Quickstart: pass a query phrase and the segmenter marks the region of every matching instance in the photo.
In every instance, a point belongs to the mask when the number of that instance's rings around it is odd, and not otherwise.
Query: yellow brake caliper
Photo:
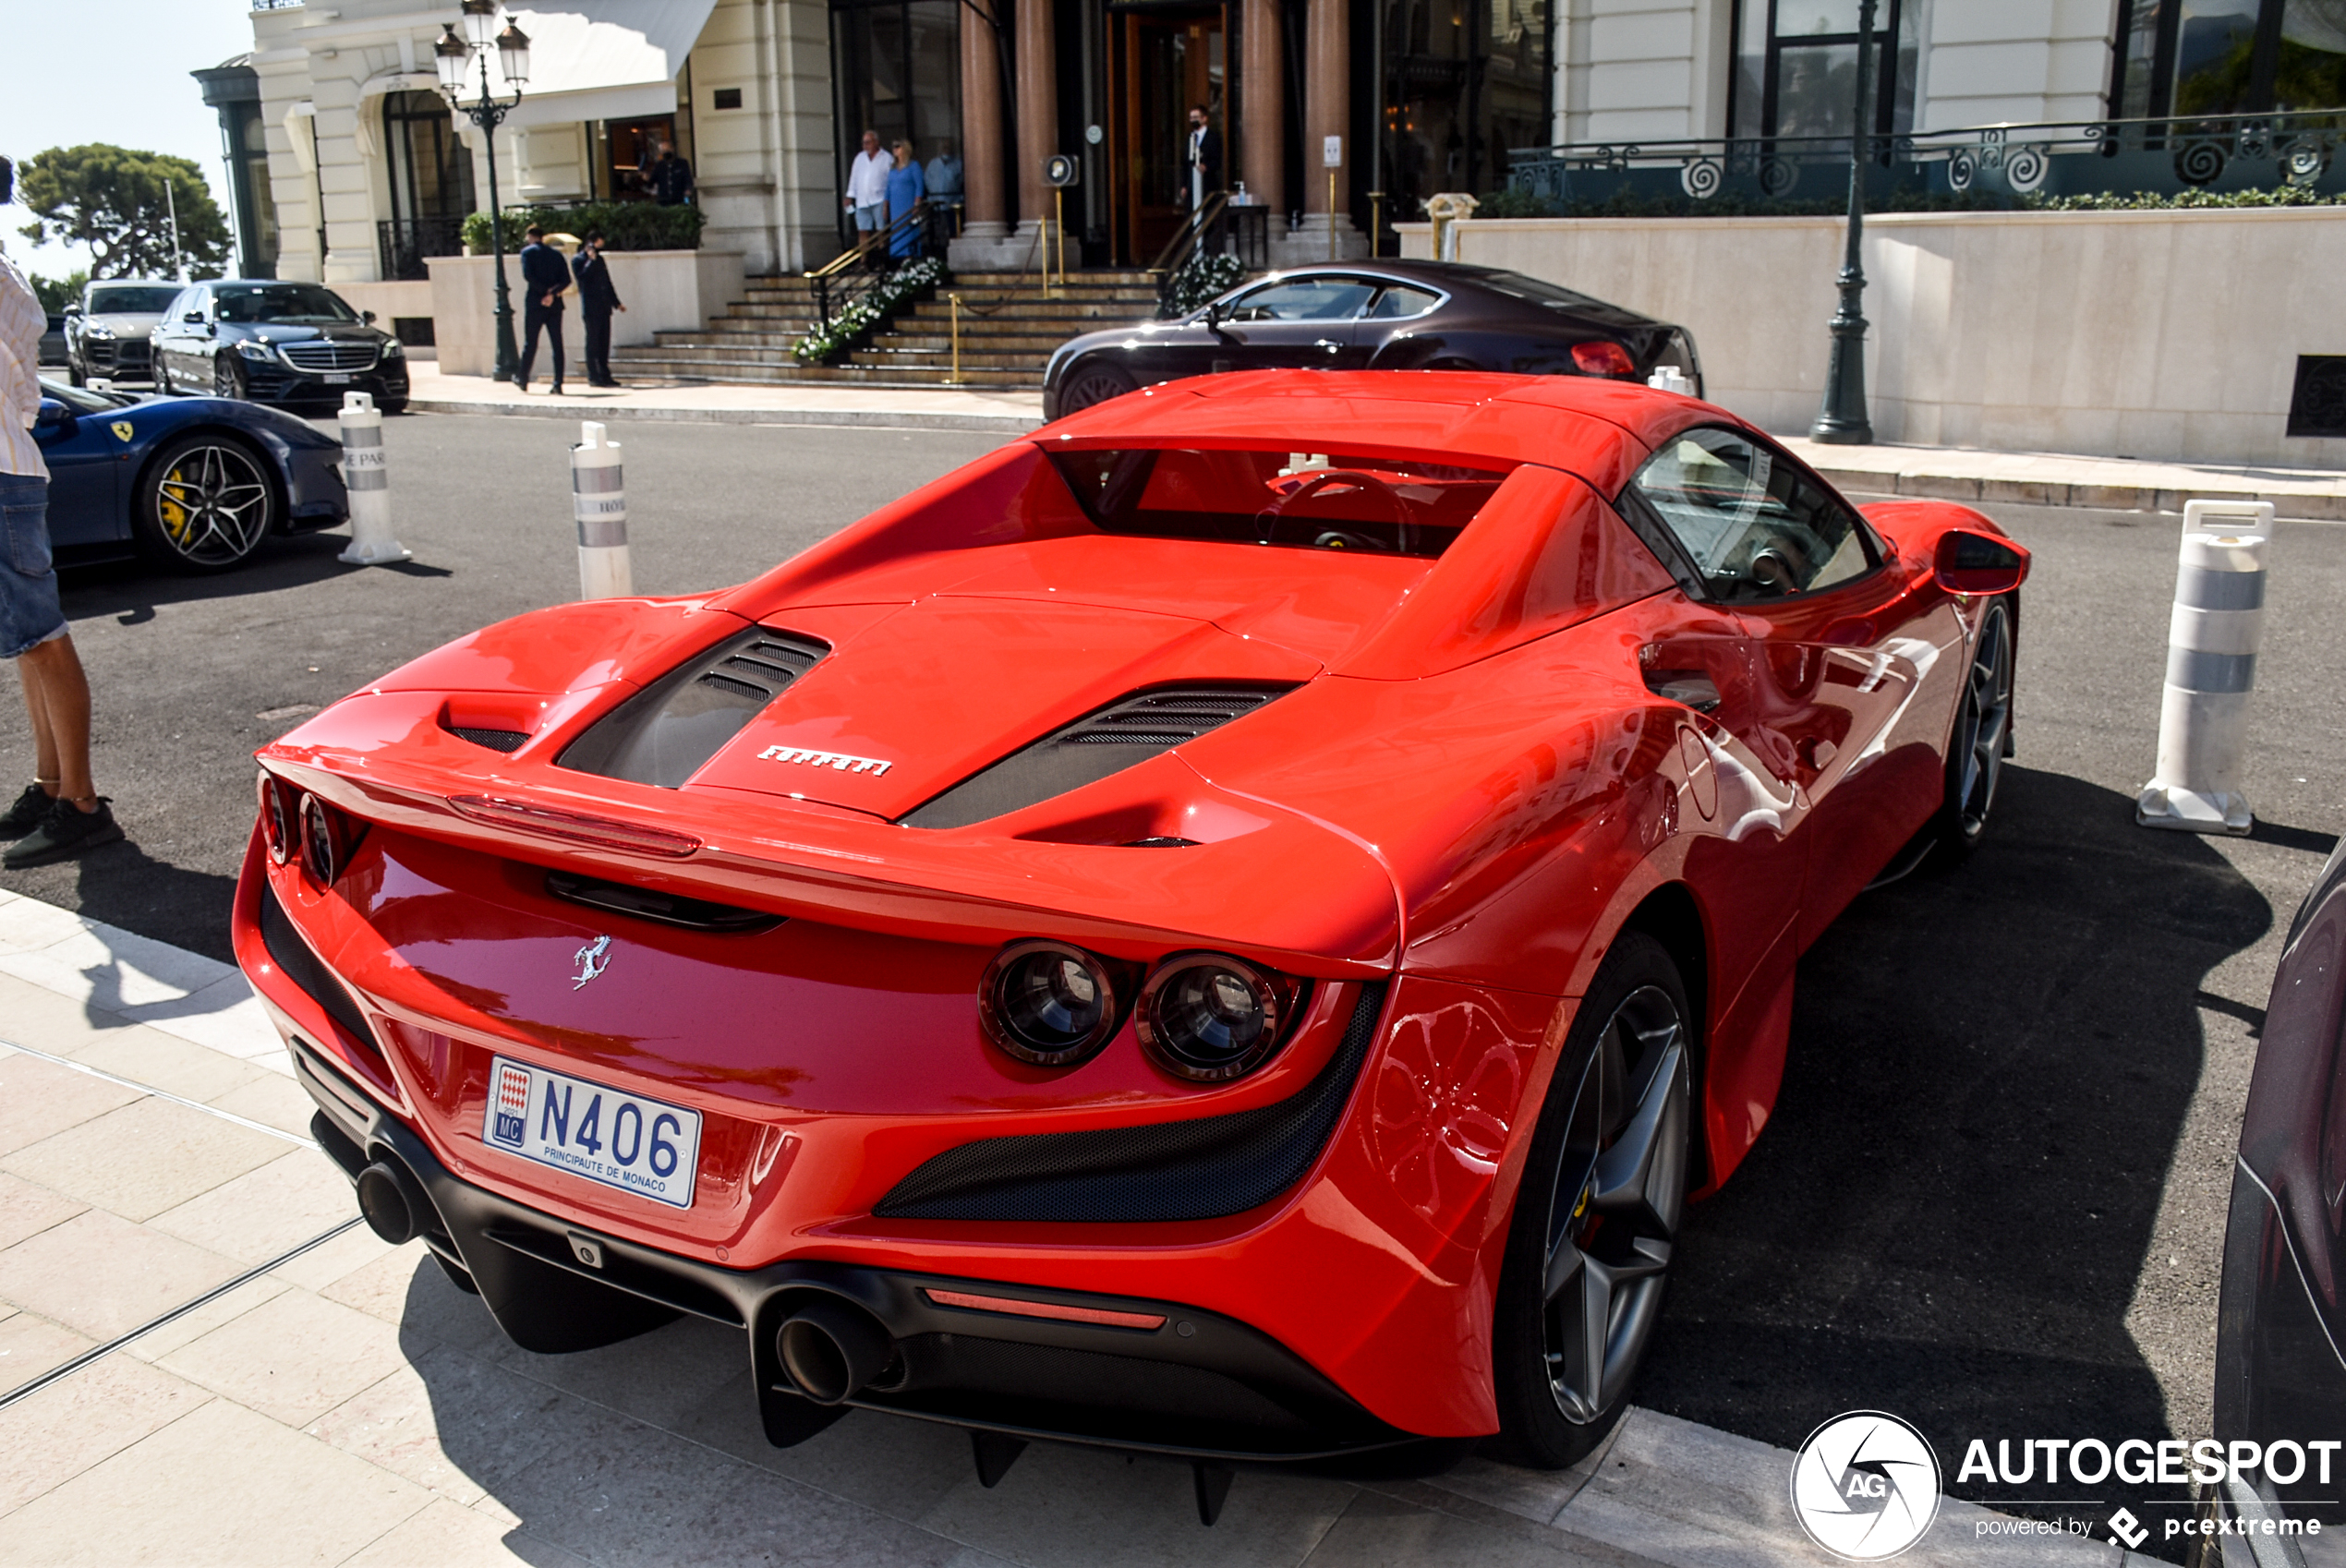
[[[182,476],[180,468],[175,467],[164,476],[158,488],[160,519],[166,532],[175,543],[185,544],[190,525],[190,514],[175,494],[175,486],[184,489],[189,482]]]

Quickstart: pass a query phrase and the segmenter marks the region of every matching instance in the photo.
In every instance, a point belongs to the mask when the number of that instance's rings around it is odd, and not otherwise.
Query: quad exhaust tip
[[[874,1315],[844,1300],[828,1297],[810,1303],[785,1321],[778,1331],[777,1348],[783,1368],[801,1393],[816,1404],[834,1406],[846,1401],[879,1375],[895,1355],[895,1342]]]
[[[368,1226],[387,1244],[399,1247],[421,1234],[424,1200],[405,1169],[380,1156],[361,1171],[356,1181],[357,1200]]]

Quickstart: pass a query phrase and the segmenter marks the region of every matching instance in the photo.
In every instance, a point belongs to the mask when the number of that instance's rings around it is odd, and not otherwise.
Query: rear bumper
[[[574,1224],[463,1180],[318,1050],[296,1037],[296,1076],[320,1108],[312,1129],[353,1182],[370,1161],[391,1158],[410,1172],[431,1203],[424,1237],[437,1253],[470,1276],[507,1333],[530,1348],[566,1349],[634,1332],[670,1313],[686,1313],[746,1331],[761,1415],[769,1437],[784,1445],[810,1435],[847,1408],[869,1408],[1021,1438],[1070,1441],[1226,1463],[1323,1464],[1373,1454],[1406,1464],[1446,1462],[1463,1444],[1415,1437],[1376,1419],[1283,1345],[1238,1321],[1180,1304],[817,1260],[792,1260],[748,1271],[714,1266]],[[823,1296],[850,1301],[880,1321],[896,1345],[895,1359],[874,1383],[839,1406],[818,1406],[796,1393],[774,1347],[781,1321]],[[1040,1311],[1091,1315],[1089,1321],[939,1304],[933,1292],[973,1294]],[[543,1297],[558,1296],[571,1343],[550,1343]]]

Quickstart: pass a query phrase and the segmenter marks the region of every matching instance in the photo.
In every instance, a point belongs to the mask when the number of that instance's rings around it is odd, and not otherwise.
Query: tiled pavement
[[[772,1450],[758,1429],[739,1333],[691,1320],[600,1352],[542,1357],[514,1348],[417,1245],[394,1248],[351,1228],[265,1272],[260,1266],[350,1220],[348,1186],[303,1132],[309,1112],[264,1020],[232,970],[5,892],[0,896],[0,1563],[320,1565],[848,1563],[949,1568],[1311,1563],[1311,1568],[1662,1564],[1695,1568],[1824,1563],[1788,1516],[1789,1453],[1651,1412],[1634,1411],[1604,1454],[1562,1477],[1472,1461],[1433,1481],[1382,1483],[1243,1474],[1217,1526],[1198,1526],[1183,1466],[1037,1445],[991,1491],[979,1486],[961,1432],[860,1412],[795,1450]],[[2120,1565],[2117,1549],[2077,1539],[1976,1540],[1979,1508],[1951,1502],[1909,1563]],[[12,1402],[9,1392],[248,1273],[247,1282]]]

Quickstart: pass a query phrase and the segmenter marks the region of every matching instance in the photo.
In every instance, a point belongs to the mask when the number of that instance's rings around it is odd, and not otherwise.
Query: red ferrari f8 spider
[[[386,675],[260,752],[260,814],[235,908],[235,944],[320,1110],[314,1128],[386,1239],[419,1237],[519,1345],[550,1353],[611,1342],[687,1312],[744,1330],[768,1435],[788,1445],[857,1406],[970,1428],[988,1483],[1027,1439],[1094,1442],[1190,1458],[1208,1515],[1239,1462],[1395,1463],[1485,1440],[1519,1463],[1567,1465],[1618,1419],[1653,1330],[1686,1200],[1725,1181],[1767,1121],[1784,1061],[1796,959],[1860,889],[1934,849],[1965,854],[1984,830],[2010,740],[2022,550],[1977,512],[1934,501],[1855,507],[1768,437],[1708,404],[1605,380],[1463,374],[1266,372],[1189,380],[1109,402],[1008,444],[742,586],[688,597],[579,602],[489,627]]]

